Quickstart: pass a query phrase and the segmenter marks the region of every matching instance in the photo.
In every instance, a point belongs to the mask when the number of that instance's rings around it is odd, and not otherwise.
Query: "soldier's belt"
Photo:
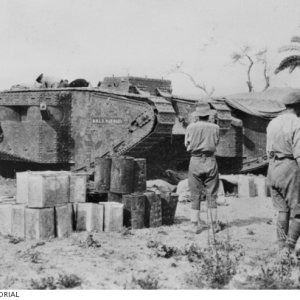
[[[272,159],[277,160],[290,159],[294,159],[293,155],[283,154],[281,155],[280,153],[279,155],[273,151],[272,150],[269,154],[269,158]]]
[[[200,157],[210,157],[214,156],[214,152],[210,151],[193,151],[192,153],[191,151],[191,156]]]

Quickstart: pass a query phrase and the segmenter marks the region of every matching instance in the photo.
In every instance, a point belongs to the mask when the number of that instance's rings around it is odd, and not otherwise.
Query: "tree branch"
[[[270,76],[268,76],[267,68],[267,64],[268,63],[264,62],[264,73],[263,71],[265,80],[265,86],[263,90],[263,91],[267,90],[270,86]]]
[[[247,57],[250,63],[248,67],[247,75],[248,79],[247,83],[249,91],[250,92],[254,91],[253,90],[253,86],[251,80],[251,70],[253,66],[254,63],[251,57],[247,54],[245,54],[245,57]]]
[[[193,76],[188,73],[185,72],[181,70],[178,70],[178,72],[188,77],[190,80],[194,85],[196,87],[200,89],[204,92],[210,97],[211,97],[215,90],[214,86],[210,91],[207,90],[205,85],[204,83],[200,84],[195,80]]]

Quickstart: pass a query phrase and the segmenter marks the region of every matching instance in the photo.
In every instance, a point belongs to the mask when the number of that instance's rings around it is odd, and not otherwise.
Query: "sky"
[[[180,66],[181,70],[193,76],[196,81],[206,86],[207,90],[215,89],[214,95],[226,95],[247,91],[246,78],[246,65],[232,63],[231,54],[248,44],[254,52],[267,48],[267,58],[270,69],[272,87],[300,86],[300,68],[291,74],[286,70],[275,76],[273,72],[278,65],[281,59],[290,53],[278,53],[279,47],[289,44],[292,36],[300,35],[300,0],[140,0],[0,0],[0,34],[2,42],[0,48],[0,89],[7,89],[13,84],[33,82],[40,73],[65,78],[71,81],[77,78],[84,78],[95,85],[106,76],[139,76],[151,78],[163,78],[172,80],[174,94],[203,95],[202,91],[196,88],[188,78],[177,71],[176,66]],[[261,65],[254,65],[252,77],[255,91],[261,91],[264,86],[263,70]]]

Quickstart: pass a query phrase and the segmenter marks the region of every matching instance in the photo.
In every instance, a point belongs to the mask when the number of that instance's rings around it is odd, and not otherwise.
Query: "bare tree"
[[[197,82],[194,77],[190,74],[184,71],[182,67],[183,63],[184,62],[180,62],[173,68],[168,72],[168,74],[177,73],[179,73],[186,76],[193,84],[196,88],[198,88],[204,92],[208,97],[211,97],[215,91],[215,88],[213,87],[209,90],[207,89],[205,84],[204,82],[202,83]]]
[[[267,55],[267,49],[263,49],[255,54],[257,62],[262,64],[263,66],[263,71],[265,82],[265,86],[263,90],[263,91],[267,90],[270,86],[270,69],[268,64]]]
[[[270,69],[268,64],[267,55],[267,49],[262,49],[255,53],[249,45],[244,45],[238,52],[234,52],[231,54],[231,58],[234,64],[238,62],[243,65],[247,66],[247,79],[246,83],[249,91],[250,92],[254,91],[254,87],[252,81],[252,71],[255,64],[262,64],[263,66],[263,71],[265,82],[265,86],[263,90],[264,91],[270,87]]]
[[[253,58],[250,55],[251,47],[247,45],[246,45],[238,52],[234,52],[231,54],[231,58],[234,64],[238,62],[243,65],[246,65],[247,67],[247,81],[246,81],[248,88],[249,92],[252,92],[253,90],[253,85],[251,79],[251,71],[254,64]]]
[[[202,91],[209,97],[211,97],[215,91],[215,89],[213,86],[211,89],[207,89],[206,84],[203,82],[201,83],[196,80],[195,79],[192,75],[184,70],[183,69],[183,61],[177,63],[176,66],[171,69],[168,73],[169,74],[175,73],[179,73],[185,76],[191,81],[194,86]],[[211,45],[215,43],[216,40],[214,35],[215,35],[216,26],[213,26],[210,31],[210,32],[206,38],[205,36],[201,43],[201,46],[199,50],[201,52],[201,56],[204,52],[208,51],[208,49]]]

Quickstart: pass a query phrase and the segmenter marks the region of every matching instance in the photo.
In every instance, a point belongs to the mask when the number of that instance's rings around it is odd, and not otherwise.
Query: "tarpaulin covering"
[[[282,99],[291,92],[296,91],[296,90],[300,91],[299,89],[285,88],[273,88],[263,92],[257,92],[238,94],[227,96],[223,99],[229,106],[233,108],[244,112],[248,114],[270,119],[276,117],[281,111],[285,110],[285,106],[282,102]]]

